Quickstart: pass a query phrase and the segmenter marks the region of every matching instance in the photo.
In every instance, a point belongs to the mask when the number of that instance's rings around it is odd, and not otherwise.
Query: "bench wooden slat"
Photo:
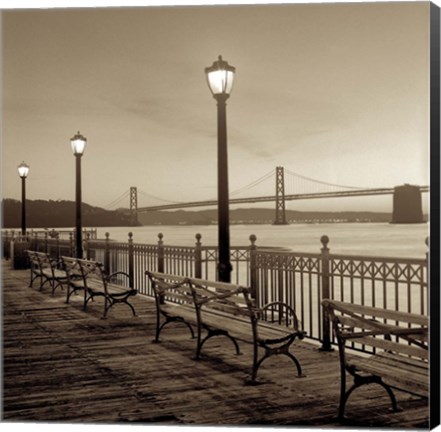
[[[428,361],[424,361],[424,362],[419,359],[415,359],[411,357],[402,355],[400,359],[401,362],[406,364],[410,366],[414,366],[415,368],[423,370],[425,372],[427,372],[428,366]],[[395,358],[396,356],[397,355],[386,351],[382,351],[384,352],[379,352],[375,355],[385,358]]]
[[[380,308],[361,305],[326,299],[322,303],[332,305],[333,308],[344,313],[348,312],[380,318],[384,318],[400,322],[418,324],[424,326],[428,326],[428,317],[422,315]]]
[[[405,354],[419,358],[426,359],[428,358],[428,350],[423,349],[412,345],[409,345],[404,342],[403,343],[390,341],[384,339],[371,337],[358,337],[350,340],[362,345],[365,345],[401,353]]]
[[[387,331],[391,334],[398,335],[402,333],[413,336],[416,339],[427,340],[427,333],[421,325],[411,325],[407,327],[399,326],[395,324],[385,323],[377,320],[359,319],[339,314],[338,319],[341,324],[350,328],[357,328],[363,330],[372,330],[372,334],[385,334]],[[348,337],[350,337],[350,331],[346,331]]]
[[[402,362],[399,356],[385,358],[375,355],[368,358],[364,358],[360,357],[355,360],[351,360],[347,363],[354,366],[362,371],[381,376],[383,380],[393,387],[424,396],[428,396],[428,365],[426,369],[410,367],[408,364]]]
[[[242,319],[231,319],[225,314],[213,314],[211,310],[210,312],[205,311],[201,312],[203,324],[213,329],[217,329],[221,328],[229,333],[235,337],[235,338],[244,342],[251,343],[253,342],[252,331],[252,326],[250,320]],[[220,321],[222,324],[220,327]]]
[[[210,281],[202,279],[194,278],[190,278],[192,286],[196,286],[208,288],[213,289],[224,290],[225,292],[232,291],[238,291],[241,287],[242,286],[230,283],[215,281]]]
[[[197,324],[196,320],[196,316],[193,307],[189,307],[188,305],[184,305],[180,304],[180,305],[169,303],[165,303],[167,304],[162,305],[162,311],[172,316],[177,316],[181,317],[190,323],[195,325]]]
[[[232,302],[223,302],[214,300],[211,302],[207,303],[202,306],[204,310],[213,310],[220,311],[233,316],[244,316],[249,318],[250,314],[249,310],[242,307],[238,307],[236,304],[232,304]]]
[[[163,294],[164,298],[165,301],[172,302],[179,304],[193,303],[193,299],[191,296],[180,294],[182,293],[168,291],[167,292]]]

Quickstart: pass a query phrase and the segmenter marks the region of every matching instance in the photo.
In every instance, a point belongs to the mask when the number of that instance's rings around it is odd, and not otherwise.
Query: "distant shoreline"
[[[199,210],[152,211],[138,214],[131,213],[129,209],[121,209],[110,211],[83,203],[83,227],[134,226],[202,226],[217,225],[217,209]],[[392,212],[350,211],[305,211],[285,210],[285,216],[288,224],[361,223],[390,223],[392,219]],[[71,201],[63,201],[27,200],[27,229],[44,227],[59,228],[75,225],[74,216],[75,203]],[[275,210],[268,208],[241,208],[230,210],[230,225],[273,225],[275,220]],[[4,229],[19,229],[21,218],[20,214],[21,206],[18,200],[4,199],[2,203]],[[428,219],[428,215],[424,215],[424,224]]]

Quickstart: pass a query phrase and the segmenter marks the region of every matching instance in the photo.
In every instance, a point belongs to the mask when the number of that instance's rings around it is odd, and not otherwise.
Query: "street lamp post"
[[[87,143],[87,139],[78,132],[74,137],[70,140],[73,153],[76,159],[76,230],[75,234],[76,252],[76,258],[83,259],[82,234],[82,221],[81,204],[82,200],[81,195],[81,158]]]
[[[231,66],[219,56],[218,60],[214,62],[212,66],[205,68],[208,85],[217,103],[218,139],[218,247],[219,251],[218,272],[218,279],[223,282],[231,282],[230,244],[229,217],[228,165],[227,140],[226,115],[226,101],[229,97],[232,88],[235,72],[235,68]]]
[[[22,204],[21,227],[21,232],[23,236],[26,234],[26,188],[25,184],[26,182],[26,178],[29,172],[29,166],[24,162],[22,162],[18,167],[18,172],[20,177],[22,181]]]

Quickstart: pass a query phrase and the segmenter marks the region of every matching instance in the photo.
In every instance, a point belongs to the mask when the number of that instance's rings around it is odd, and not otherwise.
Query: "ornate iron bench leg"
[[[55,280],[54,282],[52,290],[52,294],[50,295],[54,296],[54,295],[56,288],[61,287],[62,290],[63,288],[63,283],[58,280],[57,280],[55,285]]]
[[[108,310],[109,311],[111,307],[118,303],[123,303],[127,305],[131,309],[133,316],[136,316],[136,312],[133,306],[129,303],[127,298],[120,299],[116,299],[111,297],[105,302],[104,315],[104,319],[107,315]]]
[[[192,338],[195,338],[194,331],[191,325],[181,317],[169,316],[165,316],[166,321],[159,325],[159,320],[157,320],[157,324],[156,335],[154,342],[159,343],[160,342],[159,337],[160,333],[165,325],[166,325],[173,322],[178,322],[186,325],[190,331],[191,333]]]
[[[43,275],[42,278],[42,283],[40,285],[39,290],[42,291],[43,289],[43,287],[48,281],[51,286],[52,287],[53,285],[51,280],[47,278],[46,279],[43,283]]]
[[[395,396],[390,386],[386,384],[380,379],[381,380],[377,383],[380,385],[386,390],[390,398],[392,406],[393,411],[396,412],[400,411],[400,409],[398,408]]]
[[[155,343],[159,343],[159,335],[162,328],[164,324],[162,325],[160,325],[160,318],[159,313],[157,313],[156,324],[155,339],[152,341]]]
[[[86,311],[88,302],[91,300],[93,301],[93,296],[91,295],[85,299],[84,303],[83,310]]]
[[[260,366],[266,358],[270,357],[270,354],[266,351],[264,355],[257,361],[257,355],[255,361],[253,361],[252,377],[250,382],[248,383],[251,385],[255,385],[258,383],[257,380],[257,376],[258,370],[260,367]]]
[[[359,386],[355,384],[346,392],[344,387],[341,388],[341,392],[339,408],[338,420],[344,420],[344,412],[346,403],[351,393]]]
[[[175,317],[169,322],[174,321],[179,322],[185,324],[187,326],[191,333],[191,337],[194,338],[195,338],[194,331],[191,325],[184,319],[180,317]]]
[[[66,304],[69,304],[70,296],[72,295],[75,290],[73,288],[72,291],[69,283],[67,287],[66,300]]]
[[[387,392],[390,398],[392,406],[393,411],[397,412],[401,410],[398,408],[395,396],[390,386],[383,382],[381,377],[377,376],[372,376],[362,377],[354,374],[354,383],[348,391],[345,391],[345,379],[342,379],[341,386],[341,392],[339,410],[338,419],[343,421],[345,406],[347,401],[352,392],[357,388],[363,385],[370,384],[377,384],[383,387]]]
[[[290,358],[296,366],[299,378],[305,376],[302,372],[301,366],[298,360],[289,350],[290,346],[295,341],[295,336],[291,336],[287,342],[280,346],[273,347],[269,346],[268,342],[264,341],[260,341],[259,345],[266,350],[264,354],[258,361],[258,345],[255,341],[254,345],[253,368],[251,384],[255,384],[258,370],[263,362],[268,358],[275,355],[284,355]]]
[[[104,310],[103,317],[101,318],[106,319],[107,317],[107,313],[111,307],[115,304],[115,301],[112,299],[108,299],[106,296],[105,298],[104,306]]]
[[[301,366],[297,358],[290,352],[286,352],[285,355],[289,357],[295,364],[297,369],[298,375],[298,377],[305,377],[305,376],[302,372]]]
[[[132,304],[131,304],[127,301],[124,302],[129,306],[132,311],[132,313],[134,317],[136,316],[136,312]]]
[[[39,274],[37,274],[32,271],[30,273],[30,280],[29,287],[33,288],[33,283],[38,276],[39,278]]]
[[[207,327],[204,326],[208,333],[202,341],[198,345],[196,360],[199,360],[202,347],[206,341],[212,337],[217,336],[225,336],[232,341],[235,347],[236,353],[238,355],[240,355],[240,349],[238,344],[235,338],[230,335],[227,331],[223,330],[215,329],[211,329]]]

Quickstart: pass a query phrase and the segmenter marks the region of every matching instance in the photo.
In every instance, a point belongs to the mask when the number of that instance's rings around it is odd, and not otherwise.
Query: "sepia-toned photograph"
[[[439,425],[440,352],[440,209],[440,7],[430,1],[329,2],[236,3],[115,5],[1,6],[2,123],[1,128],[1,224],[2,364],[1,421],[4,426],[94,426],[302,428],[313,429],[431,430]]]

